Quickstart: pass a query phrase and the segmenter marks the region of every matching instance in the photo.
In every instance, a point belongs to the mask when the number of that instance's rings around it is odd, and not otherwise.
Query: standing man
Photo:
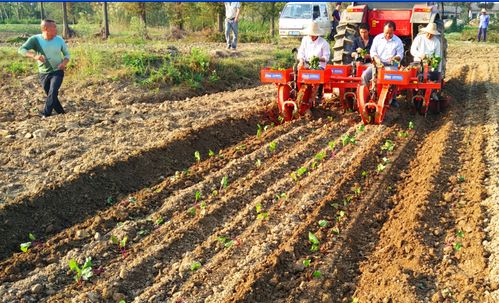
[[[480,15],[479,20],[480,21],[479,26],[478,39],[478,41],[479,43],[483,34],[483,42],[486,42],[487,29],[488,27],[490,17],[487,13],[486,9],[484,8],[483,8]]]
[[[337,34],[337,30],[336,29],[339,24],[339,23],[341,16],[341,11],[340,13],[341,6],[341,2],[337,2],[336,5],[335,9],[332,14],[332,19],[333,17],[332,24],[332,28],[330,36],[330,40],[333,40],[334,36]]]
[[[226,14],[226,21],[225,23],[226,27],[225,32],[225,36],[227,44],[227,49],[232,49],[236,50],[237,45],[238,29],[238,20],[240,12],[240,6],[241,8],[240,2],[224,2],[225,6]],[[230,31],[232,30],[234,37],[231,43],[230,36]]]
[[[41,84],[47,96],[44,110],[40,113],[42,117],[49,117],[54,109],[58,114],[64,114],[65,112],[58,98],[58,94],[64,77],[64,70],[70,59],[70,55],[67,47],[63,39],[57,35],[57,29],[55,21],[46,19],[41,21],[41,34],[35,35],[31,37],[19,48],[18,53],[26,57],[34,59],[37,62]]]

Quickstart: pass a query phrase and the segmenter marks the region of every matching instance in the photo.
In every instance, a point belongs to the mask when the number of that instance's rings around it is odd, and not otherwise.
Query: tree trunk
[[[109,3],[105,2],[103,4],[104,21],[103,34],[103,38],[106,39],[110,36],[109,29],[108,10],[108,4]]]
[[[223,12],[219,12],[218,15],[218,30],[219,32],[223,32],[224,30],[224,16]]]
[[[275,35],[275,2],[272,2],[271,5],[271,14],[272,12],[271,19],[271,36],[274,37]]]
[[[40,2],[40,14],[41,20],[45,19],[45,15],[44,6],[43,2]]]
[[[142,21],[144,25],[145,28],[146,26],[146,3],[142,2],[140,4],[139,2],[140,12],[140,18]]]
[[[63,38],[66,39],[71,37],[72,35],[71,29],[69,28],[67,12],[67,3],[65,2],[62,3],[63,15]]]

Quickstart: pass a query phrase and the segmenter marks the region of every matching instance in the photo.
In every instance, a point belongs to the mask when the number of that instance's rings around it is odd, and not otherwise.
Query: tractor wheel
[[[345,64],[349,64],[353,61],[351,55],[353,51],[353,41],[357,35],[357,24],[350,24],[344,23],[337,26],[337,33],[334,37],[335,41],[333,48],[333,63],[338,65]]]

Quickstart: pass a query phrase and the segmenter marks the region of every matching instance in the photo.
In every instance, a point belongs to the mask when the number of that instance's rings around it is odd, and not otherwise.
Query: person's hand
[[[376,64],[377,65],[381,65],[381,61],[379,57],[375,56],[374,59],[374,60]]]
[[[368,54],[367,54],[363,57],[366,59],[371,59],[370,55]]]
[[[237,16],[234,18],[234,22],[237,23],[238,21],[238,17]]]
[[[66,66],[66,64],[67,63],[63,62],[62,63],[58,65],[58,69],[60,70],[64,70]]]
[[[42,55],[35,55],[33,58],[36,60],[42,62],[40,63],[45,63],[46,61],[44,56]]]

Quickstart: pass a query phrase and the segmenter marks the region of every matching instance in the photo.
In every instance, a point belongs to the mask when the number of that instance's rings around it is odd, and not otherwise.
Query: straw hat
[[[433,35],[440,35],[440,32],[438,32],[437,27],[438,26],[434,23],[428,23],[426,27],[421,29],[421,32],[426,33],[432,34]]]
[[[322,30],[320,28],[318,23],[312,21],[304,32],[304,35],[315,36],[322,36],[323,34]]]
[[[482,8],[481,11],[481,13],[486,13],[487,12],[485,8]]]

